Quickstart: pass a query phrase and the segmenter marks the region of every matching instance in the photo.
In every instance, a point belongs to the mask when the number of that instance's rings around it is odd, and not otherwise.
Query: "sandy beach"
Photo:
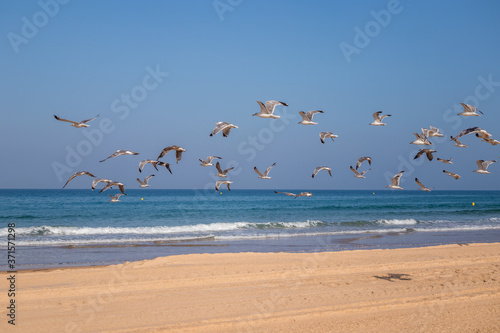
[[[16,276],[16,327],[7,324],[5,314],[0,327],[0,331],[35,332],[337,332],[500,332],[500,243],[488,244],[461,244],[406,249],[372,250],[296,254],[282,253],[198,254],[173,256],[111,266],[19,271]],[[2,293],[3,304],[7,304],[6,293]]]

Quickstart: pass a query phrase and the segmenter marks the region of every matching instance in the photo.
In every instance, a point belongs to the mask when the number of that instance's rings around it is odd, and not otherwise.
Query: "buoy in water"
[[[475,204],[476,203],[472,202],[472,206],[475,206]]]

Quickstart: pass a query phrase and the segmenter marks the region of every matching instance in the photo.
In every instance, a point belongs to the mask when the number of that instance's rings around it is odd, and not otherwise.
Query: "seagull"
[[[113,181],[114,182],[107,183],[99,193],[100,193],[107,190],[108,189],[112,188],[114,186],[118,186],[121,192],[126,195],[125,191],[124,186],[123,184],[119,182]]]
[[[384,118],[391,116],[392,115],[381,115],[382,111],[378,111],[373,114],[374,121],[368,125],[379,126],[385,126],[388,125],[382,122]]]
[[[209,136],[212,136],[216,134],[222,130],[223,136],[223,137],[227,137],[229,134],[231,130],[231,128],[238,128],[238,126],[236,126],[227,122],[219,122],[215,124],[215,127]]]
[[[350,170],[354,172],[354,177],[359,178],[365,178],[364,175],[364,174],[370,170],[372,169],[370,169],[366,170],[360,173],[355,169],[351,166],[350,165]]]
[[[324,111],[318,110],[314,110],[306,112],[300,111],[299,112],[300,116],[301,114],[302,120],[297,124],[310,125],[315,125],[319,123],[317,123],[312,121],[314,115],[318,113],[324,113]]]
[[[80,172],[76,172],[71,176],[69,178],[63,187],[63,188],[72,180],[76,177],[78,176],[87,175],[92,177],[95,178],[95,176],[89,172],[85,171],[78,171]]]
[[[301,193],[295,196],[295,198],[303,196],[309,197],[313,196],[313,194],[309,192],[301,192]]]
[[[288,196],[292,196],[297,197],[298,195],[294,193],[288,192],[286,192],[274,191],[274,193],[280,194],[282,193]]]
[[[213,164],[211,163],[213,159],[222,159],[221,157],[213,156],[208,156],[206,160],[206,161],[199,159],[199,161],[203,164],[199,164],[204,167],[212,166]]]
[[[113,202],[117,202],[121,201],[119,199],[120,196],[125,195],[121,193],[118,193],[113,196],[114,195],[108,195],[112,198],[108,201]]]
[[[388,188],[395,189],[399,189],[401,190],[404,189],[399,186],[400,180],[401,177],[404,172],[404,170],[397,174],[392,178],[391,185],[385,186]]]
[[[99,179],[94,179],[92,183],[92,191],[94,191],[97,184],[101,182],[107,183],[111,183],[112,181],[112,180],[101,178]]]
[[[313,178],[317,175],[316,174],[322,170],[327,170],[330,175],[331,176],[332,176],[331,172],[331,168],[330,168],[326,166],[322,166],[315,168],[315,169],[312,175],[312,179]]]
[[[98,115],[90,119],[84,120],[80,122],[76,122],[65,119],[59,118],[58,116],[54,115],[55,119],[60,120],[58,121],[70,122],[72,126],[76,128],[88,127],[91,126],[86,124],[86,123],[91,121],[100,116]]]
[[[126,150],[116,150],[115,153],[114,153],[105,159],[98,162],[103,162],[107,160],[108,159],[116,157],[120,155],[136,155],[140,154],[132,151]]]
[[[264,173],[263,175],[261,172],[256,168],[258,167],[254,167],[254,171],[260,176],[257,178],[264,179],[268,179],[272,178],[268,176],[268,175],[271,170],[276,164],[277,163],[273,163],[270,167],[268,167]]]
[[[479,137],[483,138],[490,138],[491,136],[491,134],[484,130],[478,127],[470,127],[460,132],[456,137],[457,139],[463,136],[468,134],[473,133],[479,134]]]
[[[415,178],[415,182],[420,186],[419,190],[429,192],[431,191],[431,189],[424,186],[418,179],[419,178]]]
[[[220,166],[220,164],[218,161],[216,164],[217,171],[218,169],[218,174],[215,176],[220,177],[227,177],[226,174],[229,171],[235,168],[233,167],[232,167],[228,169],[222,170]]]
[[[186,151],[185,149],[175,145],[170,146],[166,147],[161,151],[161,152],[157,158],[157,161],[170,151],[175,150],[176,152],[176,163],[181,160],[182,154],[182,153]],[[169,169],[169,167],[166,168]]]
[[[461,176],[457,174],[444,170],[443,169],[443,173],[445,173],[452,177],[456,180],[458,180]]]
[[[430,129],[421,128],[423,134],[427,137],[442,137],[445,136],[441,133],[440,132],[438,128],[431,126],[430,125]]]
[[[452,136],[450,136],[451,140],[455,142],[455,144],[454,145],[461,148],[465,148],[468,146],[462,143],[456,138],[455,138]]]
[[[437,158],[437,162],[438,161],[449,164],[453,164],[452,159],[453,158],[447,159],[445,159]]]
[[[356,171],[359,168],[364,161],[368,161],[369,165],[371,166],[372,159],[370,158],[372,157],[364,156],[360,158],[359,158],[356,164]]]
[[[324,132],[320,132],[319,134],[321,143],[324,144],[325,142],[325,138],[331,138],[333,142],[334,140],[332,139],[339,137],[331,132],[328,131]]]
[[[481,111],[475,107],[469,104],[460,103],[463,107],[464,108],[463,112],[462,112],[456,115],[471,116],[480,116],[480,115],[476,113],[476,111],[484,115],[482,111]]]
[[[419,151],[414,158],[415,159],[419,158],[421,156],[425,153],[429,161],[432,161],[433,157],[433,155],[432,154],[436,152],[435,150],[427,149],[420,149]]]
[[[148,182],[150,178],[156,176],[153,174],[149,176],[144,179],[144,181],[141,181],[138,177],[137,180],[140,184],[140,187],[143,188],[151,186],[148,183]]]
[[[487,171],[488,166],[491,164],[496,163],[496,161],[495,160],[487,161],[481,160],[477,160],[476,162],[478,166],[478,169],[473,171],[474,172],[481,174],[489,174],[491,173]]]
[[[288,106],[286,103],[278,101],[271,100],[265,102],[265,106],[261,101],[257,101],[257,102],[260,106],[260,112],[258,113],[253,114],[252,116],[257,116],[263,118],[270,118],[277,119],[281,117],[274,114],[273,113],[275,109],[276,105],[281,105]]]
[[[490,137],[476,133],[476,137],[483,139],[480,141],[484,141],[491,144],[492,145],[496,145],[500,144],[500,141],[494,139]]]
[[[229,191],[231,191],[230,188],[230,184],[234,182],[223,180],[219,180],[216,182],[215,189],[217,191],[219,191],[220,185],[225,184],[226,184]]]
[[[148,159],[141,161],[139,164],[139,172],[142,172],[143,167],[147,164],[152,164],[157,171],[159,171],[157,167],[157,165],[163,166],[164,165],[165,165],[169,172],[172,173],[170,168],[170,164],[155,160],[149,159]]]
[[[431,143],[424,134],[419,134],[414,132],[413,134],[415,135],[417,139],[415,140],[416,141],[410,142],[410,144],[421,145],[431,145]]]

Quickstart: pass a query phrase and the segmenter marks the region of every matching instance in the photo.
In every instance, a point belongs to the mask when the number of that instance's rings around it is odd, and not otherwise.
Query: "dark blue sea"
[[[313,196],[294,198],[268,190],[224,190],[220,192],[199,190],[127,190],[128,195],[120,197],[120,202],[110,202],[107,193],[66,189],[62,190],[0,190],[0,248],[6,252],[8,223],[15,223],[16,268],[21,269],[110,264],[180,254],[230,252],[303,252],[408,247],[460,243],[500,241],[500,191],[434,191],[430,192],[385,190],[369,191],[312,190]],[[7,259],[0,263],[0,269],[7,270]]]

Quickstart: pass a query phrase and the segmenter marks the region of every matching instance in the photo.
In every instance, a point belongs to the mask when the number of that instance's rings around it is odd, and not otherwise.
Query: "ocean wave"
[[[379,223],[390,225],[413,225],[419,223],[414,219],[383,219],[376,221]]]

